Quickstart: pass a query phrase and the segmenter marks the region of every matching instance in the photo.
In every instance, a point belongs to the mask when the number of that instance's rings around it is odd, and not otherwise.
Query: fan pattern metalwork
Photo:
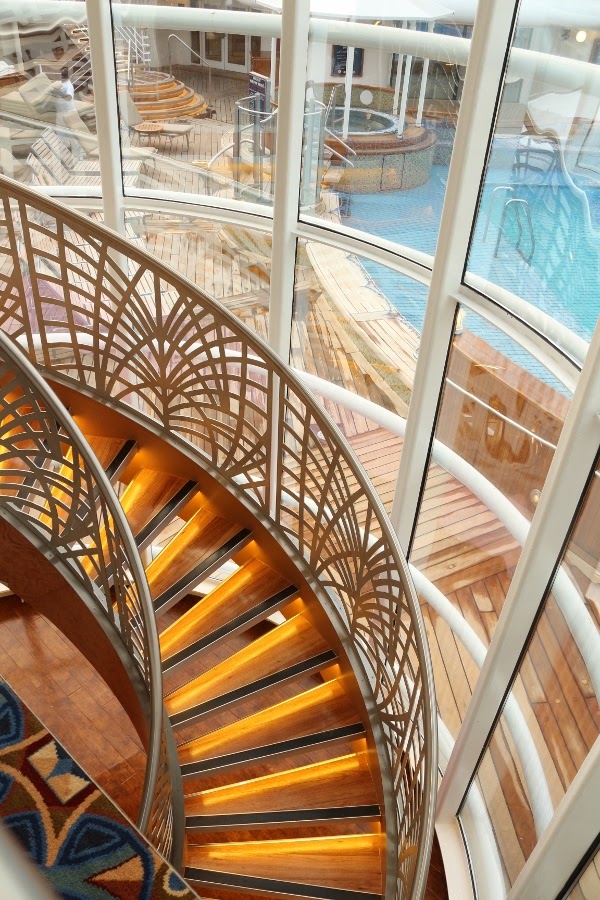
[[[333,603],[359,655],[371,688],[396,796],[398,839],[398,898],[409,898],[420,855],[429,853],[425,835],[431,831],[436,747],[432,680],[422,621],[402,552],[370,482],[339,431],[301,383],[250,330],[184,278],[105,229],[20,187],[1,185],[0,196],[0,325],[46,373],[127,411],[198,456],[250,506],[271,519],[271,526],[301,555],[319,585]]]

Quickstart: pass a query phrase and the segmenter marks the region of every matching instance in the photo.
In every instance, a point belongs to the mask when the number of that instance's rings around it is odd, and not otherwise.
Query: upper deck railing
[[[382,506],[358,460],[330,418],[287,366],[248,328],[185,278],[107,229],[7,179],[0,179],[0,327],[52,378],[83,391],[141,421],[192,456],[242,500],[266,524],[297,561],[330,614],[348,648],[367,699],[386,794],[387,862],[386,898],[418,898],[422,895],[433,834],[437,748],[433,680],[422,618],[404,557]]]

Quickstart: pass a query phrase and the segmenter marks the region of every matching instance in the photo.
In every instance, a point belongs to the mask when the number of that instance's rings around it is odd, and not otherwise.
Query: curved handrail
[[[423,622],[404,556],[380,501],[362,467],[330,418],[288,367],[240,321],[185,278],[109,230],[3,177],[0,183],[0,329],[9,333],[52,378],[83,390],[134,417],[196,458],[264,521],[300,563],[351,650],[378,743],[381,771],[386,784],[388,851],[386,898],[416,899],[422,895],[433,832],[437,747],[433,678]]]
[[[212,93],[212,69],[208,61],[197,52],[177,35],[173,33],[170,33],[167,40],[169,73],[172,75],[171,53],[170,48],[170,41],[174,38],[199,59],[202,63],[206,65],[208,69],[208,87],[209,93]]]
[[[75,422],[29,360],[3,331],[0,336],[0,514],[24,529],[60,568],[92,605],[120,635],[128,659],[146,686],[149,709],[149,734],[146,772],[137,826],[152,839],[156,837],[156,810],[170,804],[171,784],[164,785],[168,763],[167,744],[163,721],[161,664],[156,621],[143,566],[125,515],[106,475]],[[173,836],[169,831],[157,845],[164,852],[169,852]]]

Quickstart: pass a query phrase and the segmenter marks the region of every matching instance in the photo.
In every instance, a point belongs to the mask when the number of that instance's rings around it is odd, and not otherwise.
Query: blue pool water
[[[600,311],[600,233],[593,223],[600,220],[600,186],[588,189],[586,196],[576,190],[555,170],[543,185],[531,181],[529,173],[523,174],[513,193],[505,189],[494,192],[494,187],[515,185],[515,172],[506,163],[506,147],[502,146],[491,159],[469,260],[469,270],[524,298],[588,341],[591,337]],[[433,166],[430,181],[414,190],[371,195],[352,194],[349,199],[350,215],[345,221],[350,225],[378,236],[403,243],[412,248],[433,254],[435,250],[448,170],[447,166]],[[424,311],[424,290],[407,279],[399,283],[396,277],[386,277],[383,268],[365,261],[364,266],[390,300],[417,330],[421,330]],[[532,226],[529,230],[523,203],[510,205],[505,214],[503,232],[497,248],[496,244],[505,201],[516,197],[528,205]]]

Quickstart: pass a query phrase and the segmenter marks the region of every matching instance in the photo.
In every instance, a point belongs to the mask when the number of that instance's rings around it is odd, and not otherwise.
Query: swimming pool
[[[587,197],[558,171],[554,171],[548,184],[515,182],[516,174],[505,141],[500,141],[492,154],[469,258],[469,270],[527,300],[586,340],[591,338],[600,310],[600,232],[595,229],[590,218],[590,207],[595,220],[600,212],[600,187],[588,189]],[[346,223],[375,235],[394,240],[430,254],[435,253],[448,167],[432,166],[432,176],[427,183],[411,191],[351,196]],[[366,264],[375,281],[417,330],[421,330],[425,303],[399,297],[396,290],[390,295],[386,289],[385,277]],[[523,200],[529,207],[532,227],[529,231],[524,214],[519,220],[514,202],[505,210],[506,200]],[[406,287],[408,295],[416,292]],[[500,224],[503,230],[498,241]]]

